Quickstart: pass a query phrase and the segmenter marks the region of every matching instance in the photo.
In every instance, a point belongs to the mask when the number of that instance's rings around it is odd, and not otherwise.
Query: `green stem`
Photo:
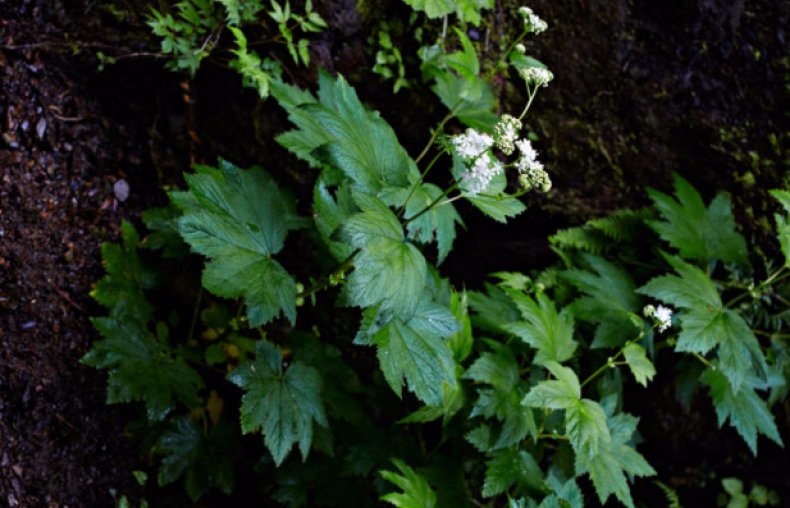
[[[453,108],[440,122],[426,145],[415,160],[415,163],[419,164],[419,162],[423,159],[438,136],[440,132],[443,132],[444,125],[451,119],[454,117],[454,112],[455,108]]]
[[[201,283],[198,293],[191,320],[188,334],[187,341],[190,341],[193,337],[197,322],[201,303],[202,299],[203,287]]]
[[[445,152],[441,151],[433,158],[421,175],[418,181],[411,187],[410,191],[399,210],[398,217],[401,217],[403,214],[409,201],[418,187],[422,184],[424,180],[428,173],[432,168],[437,161]]]
[[[324,289],[330,285],[331,279],[331,275],[343,274],[353,266],[353,259],[357,251],[353,251],[330,276],[325,276],[308,289],[296,295],[297,298],[305,298],[314,294]]]
[[[539,86],[535,86],[531,91],[528,85],[527,88],[529,94],[529,98],[527,103],[524,109],[518,118],[519,121],[522,120],[528,111],[537,93]]]

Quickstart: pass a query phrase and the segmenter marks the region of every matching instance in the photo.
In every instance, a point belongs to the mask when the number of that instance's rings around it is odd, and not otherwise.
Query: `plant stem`
[[[437,154],[431,161],[421,175],[419,179],[411,188],[409,193],[403,203],[398,213],[398,217],[402,216],[410,199],[411,199],[418,186],[422,184],[427,174],[437,161],[444,153],[443,151]]]
[[[438,125],[428,142],[415,160],[417,164],[421,161],[430,149],[440,132],[442,132],[444,126],[448,121],[454,117],[454,113],[455,107],[449,112],[448,112]]]
[[[192,340],[196,325],[199,314],[199,311],[202,299],[203,289],[202,283],[199,289],[191,320],[190,325],[189,331],[187,337],[187,341]]]
[[[330,285],[331,279],[331,275],[335,275],[335,274],[344,273],[353,266],[353,258],[357,252],[356,250],[350,254],[332,274],[328,276],[323,277],[311,287],[295,296],[298,298],[304,298],[312,295],[324,289]]]
[[[527,103],[524,109],[518,118],[519,121],[522,120],[528,111],[537,93],[539,86],[535,86],[531,91],[528,85],[527,88],[529,94],[529,98]]]

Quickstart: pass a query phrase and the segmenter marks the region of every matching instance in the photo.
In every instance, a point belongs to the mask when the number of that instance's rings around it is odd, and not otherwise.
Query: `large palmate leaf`
[[[526,206],[519,200],[505,193],[506,183],[506,179],[504,173],[500,173],[492,179],[487,188],[481,193],[475,196],[467,196],[467,199],[477,208],[490,217],[499,222],[505,223],[509,217],[514,217],[526,210]]]
[[[718,371],[710,369],[705,371],[701,379],[709,388],[715,407],[720,427],[728,420],[746,442],[753,454],[757,455],[757,434],[762,434],[778,444],[782,445],[782,441],[772,415],[764,402],[752,387],[742,387],[736,392],[728,379]]]
[[[226,298],[244,297],[249,321],[253,327],[269,322],[282,313],[293,323],[296,317],[295,302],[295,282],[280,264],[271,257],[281,250],[288,231],[300,227],[302,221],[295,214],[293,201],[280,190],[272,178],[259,167],[243,170],[221,160],[219,169],[197,165],[195,174],[186,175],[190,195],[201,207],[188,206],[183,217],[178,222],[179,232],[194,251],[210,258],[203,273],[203,285],[213,293]]]
[[[355,191],[354,200],[362,211],[354,215],[346,222],[344,230],[347,243],[359,251],[354,258],[354,270],[349,277],[345,290],[348,299],[354,306],[367,307],[381,304],[383,309],[407,313],[411,312],[419,301],[426,283],[427,267],[424,257],[415,246],[405,241],[403,230],[397,218],[383,202],[371,195]]]
[[[406,187],[410,177],[418,174],[415,163],[399,143],[393,130],[377,113],[367,110],[360,101],[354,90],[342,76],[335,80],[323,74],[320,82],[319,103],[310,96],[300,95],[284,86],[279,85],[273,89],[274,95],[289,112],[291,121],[299,128],[280,136],[277,140],[287,148],[315,165],[319,161],[338,169],[352,182],[355,189],[375,194],[385,187]]]
[[[313,438],[315,424],[327,427],[328,424],[320,394],[321,388],[321,378],[317,370],[295,360],[285,371],[279,350],[273,345],[262,340],[258,345],[255,361],[246,363],[229,374],[229,380],[244,390],[241,407],[241,425],[244,433],[262,430],[265,443],[277,465],[282,464],[294,444],[298,444],[303,459],[307,458]]]
[[[717,195],[707,208],[698,192],[682,177],[675,175],[676,199],[653,189],[648,192],[656,207],[664,218],[660,221],[648,221],[649,225],[666,241],[679,250],[680,257],[702,261],[716,259],[727,262],[742,262],[746,256],[746,245],[742,236],[737,233],[729,199],[723,194]]]
[[[712,281],[702,270],[677,258],[667,257],[670,263],[678,274],[655,277],[638,291],[685,310],[679,316],[681,329],[675,349],[678,351],[705,354],[717,348],[720,369],[733,385],[733,389],[737,392],[746,379],[753,376],[763,379],[767,376],[767,364],[759,343],[748,325],[739,314],[725,307]]]
[[[111,318],[93,318],[92,323],[105,339],[94,343],[92,348],[80,361],[85,364],[109,371],[107,397],[107,404],[141,401],[145,403],[149,420],[163,420],[175,407],[178,401],[189,407],[195,407],[199,404],[198,390],[203,387],[203,381],[196,371],[190,367],[182,356],[177,356],[163,337],[154,337],[139,323],[132,321],[121,322]]]
[[[426,404],[437,406],[441,404],[443,396],[443,384],[453,386],[455,382],[454,365],[452,353],[444,340],[458,330],[458,325],[449,310],[427,300],[422,299],[418,304],[414,312],[408,315],[396,314],[374,308],[366,310],[361,327],[354,342],[361,344],[377,346],[377,355],[386,380],[396,394],[401,395],[404,379],[413,393]]]

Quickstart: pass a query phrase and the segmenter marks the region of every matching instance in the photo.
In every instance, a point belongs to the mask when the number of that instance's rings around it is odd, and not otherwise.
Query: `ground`
[[[161,60],[131,55],[157,49],[138,19],[113,18],[99,1],[0,0],[0,345],[0,492],[10,506],[101,506],[109,503],[113,493],[134,490],[131,471],[147,465],[124,435],[125,409],[104,406],[104,376],[77,363],[96,336],[88,317],[99,312],[87,293],[100,274],[100,242],[116,239],[121,218],[137,221],[142,208],[163,202],[162,185],[176,183],[191,161],[213,162],[219,154],[241,165],[264,162],[292,185],[306,210],[313,175],[284,155],[271,138],[284,127],[285,117],[271,101],[263,104],[228,71],[208,64],[193,80],[163,70]],[[746,234],[764,242],[765,190],[780,185],[788,173],[788,64],[785,28],[790,16],[788,1],[728,2],[713,0],[665,1],[533,1],[553,28],[528,48],[554,69],[557,79],[537,103],[529,127],[541,137],[538,144],[557,189],[547,197],[534,199],[528,212],[508,226],[493,225],[462,209],[471,233],[463,234],[443,269],[457,282],[476,288],[491,270],[528,270],[553,260],[545,235],[615,208],[645,204],[644,186],[667,188],[674,170],[691,179],[708,197],[721,188],[731,193]],[[664,383],[630,396],[647,440],[643,451],[664,480],[705,505],[718,488],[710,473],[759,480],[790,498],[790,485],[780,466],[788,458],[780,448],[761,441],[761,461],[754,461],[732,430],[719,435],[711,406],[701,403],[686,413],[674,400],[671,385]],[[443,114],[425,93],[405,89],[391,100],[388,84],[368,72],[373,58],[364,49],[383,12],[409,13],[397,0],[370,5],[359,15],[352,0],[315,2],[332,28],[312,45],[314,61],[355,81],[362,96],[403,134],[403,143],[412,154],[419,150],[430,128]],[[497,3],[497,23],[489,27],[491,38],[511,29],[507,1]],[[521,92],[506,85],[500,90],[504,110],[520,108]],[[131,56],[98,73],[97,51]],[[316,75],[314,68],[294,76],[301,86],[309,86]],[[778,413],[779,429],[790,429],[790,413],[785,406]]]

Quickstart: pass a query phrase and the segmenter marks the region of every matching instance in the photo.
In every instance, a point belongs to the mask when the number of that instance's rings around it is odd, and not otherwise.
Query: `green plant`
[[[451,251],[461,218],[454,204],[460,200],[500,223],[526,210],[520,195],[551,190],[551,182],[530,141],[520,137],[522,122],[539,90],[551,80],[551,73],[517,49],[503,51],[495,69],[508,64],[522,78],[528,101],[519,116],[493,114],[494,98],[472,41],[458,29],[458,47],[445,51],[440,44],[423,51],[423,75],[449,111],[418,156],[411,158],[383,117],[365,107],[348,81],[320,74],[317,95],[271,77],[266,89],[287,112],[293,127],[276,140],[315,171],[311,217],[277,179],[261,167],[242,169],[223,159],[214,167],[199,164],[185,176],[186,189],[170,192],[170,206],[144,213],[148,234],[141,238],[131,223],[122,224],[122,243],[102,246],[107,272],[92,294],[109,312],[93,321],[102,336],[82,362],[109,371],[108,403],[137,402],[147,409],[137,428],[148,448],[160,459],[159,485],[180,481],[194,501],[213,488],[231,495],[238,468],[255,469],[268,497],[286,505],[370,506],[380,499],[396,506],[583,506],[583,493],[576,479],[588,476],[602,504],[613,496],[626,506],[634,506],[629,481],[656,473],[636,448],[638,418],[626,412],[623,387],[632,380],[643,386],[668,373],[656,371],[656,357],[678,353],[680,374],[691,380],[685,394],[707,386],[720,424],[731,423],[756,455],[758,434],[782,442],[762,392],[770,389],[774,401],[782,399],[788,364],[788,279],[790,264],[790,193],[774,193],[787,210],[775,218],[785,259],[761,258],[738,233],[728,198],[721,193],[707,205],[690,184],[677,175],[674,196],[650,190],[653,206],[640,211],[623,211],[552,236],[559,264],[533,273],[495,273],[498,282],[476,292],[454,288],[438,269]],[[261,448],[239,447],[239,434],[262,433]],[[522,12],[527,34],[542,26],[532,12]],[[197,281],[194,263],[199,263],[200,282],[184,297],[183,280]],[[449,136],[443,129],[456,120],[469,129]]]
[[[228,63],[242,76],[244,85],[256,89],[262,99],[268,97],[271,80],[279,78],[280,64],[276,58],[261,58],[258,53],[250,49],[247,38],[243,30],[245,26],[267,28],[269,37],[255,40],[255,44],[284,44],[294,63],[307,65],[310,61],[309,39],[299,37],[299,33],[308,34],[322,31],[327,25],[318,13],[313,10],[312,1],[308,0],[304,3],[304,14],[297,14],[292,8],[289,0],[282,5],[276,0],[271,0],[267,3],[262,0],[181,0],[173,6],[174,13],[164,12],[152,7],[148,23],[153,33],[161,39],[161,53],[170,56],[167,66],[176,70],[184,70],[194,75],[203,60],[208,57],[219,43],[225,28],[229,28],[235,43],[235,49],[227,49],[235,58]],[[276,35],[261,18],[263,12],[276,23]],[[113,62],[103,54],[99,57],[101,65]]]

